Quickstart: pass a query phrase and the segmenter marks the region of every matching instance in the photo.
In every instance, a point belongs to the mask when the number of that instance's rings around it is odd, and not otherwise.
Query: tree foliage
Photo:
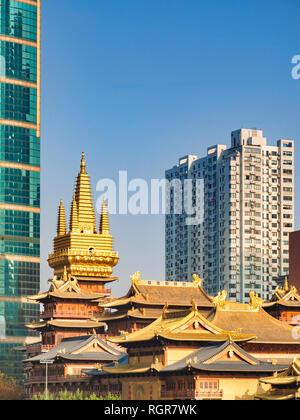
[[[23,400],[25,396],[24,389],[18,382],[16,379],[8,377],[8,376],[0,372],[0,400]]]

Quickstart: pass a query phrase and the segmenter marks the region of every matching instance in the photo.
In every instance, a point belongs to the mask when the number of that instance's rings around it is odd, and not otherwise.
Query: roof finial
[[[81,167],[81,173],[86,173],[86,165],[85,156],[85,152],[82,152]]]
[[[57,233],[58,236],[62,236],[66,234],[66,223],[65,210],[63,205],[63,201],[61,198],[58,214]]]
[[[71,208],[70,225],[70,231],[73,232],[79,232],[78,212],[78,211],[76,199],[75,194],[74,192],[73,199]]]
[[[64,266],[63,281],[66,282],[68,281],[67,267],[65,266]]]
[[[90,179],[86,171],[86,166],[85,155],[86,154],[82,153],[81,170],[77,177],[76,183],[75,194],[77,207],[78,219],[79,228],[82,233],[87,233],[91,234],[96,233],[95,222],[95,213],[92,199]]]
[[[192,311],[195,313],[199,312],[198,311],[198,307],[196,303],[194,298],[192,298],[191,303],[192,307]]]
[[[100,219],[100,234],[105,235],[109,235],[109,222],[108,209],[107,204],[105,198],[103,201],[102,207],[102,211]]]
[[[284,291],[287,292],[289,291],[289,286],[288,277],[285,277],[285,282]]]

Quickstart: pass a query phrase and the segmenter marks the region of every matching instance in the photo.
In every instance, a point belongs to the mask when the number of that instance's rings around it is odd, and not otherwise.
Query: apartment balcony
[[[174,400],[222,400],[223,398],[223,391],[202,391],[188,390],[185,390],[181,391],[162,391],[161,394],[161,399]]]

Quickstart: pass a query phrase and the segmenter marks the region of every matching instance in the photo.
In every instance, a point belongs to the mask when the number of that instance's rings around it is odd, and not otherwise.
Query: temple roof
[[[266,384],[275,385],[289,385],[291,384],[300,385],[300,359],[297,359],[283,372],[270,378],[263,378],[259,381]]]
[[[272,377],[262,378],[259,381],[263,384],[271,385],[272,389],[265,393],[256,395],[256,398],[262,400],[291,400],[299,398],[298,391],[300,384],[300,359],[294,361],[290,367],[283,372],[279,373],[275,373]]]
[[[260,306],[253,306],[250,304],[241,304],[233,302],[226,302],[221,306],[217,306],[215,310],[209,315],[208,319],[220,328],[227,330],[240,331],[244,333],[256,336],[254,341],[261,343],[295,344],[299,344],[300,339],[294,339],[293,328],[285,323],[278,320],[269,314]]]
[[[89,361],[106,362],[117,361],[127,355],[126,354],[102,339],[97,336],[84,336],[80,337],[64,338],[58,346],[45,353],[42,353],[32,358],[25,360],[25,362],[39,362],[62,359],[69,361]]]
[[[197,306],[193,306],[193,309],[184,311],[169,311],[165,308],[161,317],[146,327],[133,333],[117,338],[111,338],[110,341],[126,346],[131,343],[146,342],[160,338],[172,341],[176,341],[219,342],[226,342],[230,336],[230,340],[244,342],[255,338],[255,335],[247,334],[242,334],[236,330],[225,330],[218,327],[214,324],[206,319],[198,310]]]
[[[271,301],[267,302],[264,303],[263,307],[265,308],[269,308],[277,305],[290,308],[300,308],[300,296],[297,291],[296,287],[292,286],[290,287],[286,279],[285,285],[283,289],[277,287]]]
[[[133,308],[132,310],[128,310],[122,311],[122,310],[109,314],[105,313],[102,315],[95,315],[95,318],[100,321],[105,322],[123,319],[127,318],[144,319],[155,320],[161,316],[162,314],[162,309],[160,308],[146,308],[138,309],[140,308],[135,309]]]
[[[86,373],[93,376],[112,375],[145,374],[150,374],[157,373],[161,376],[178,372],[190,374],[194,372],[215,372],[224,373],[228,372],[233,373],[270,373],[282,371],[286,369],[286,365],[280,365],[272,363],[264,362],[255,358],[245,351],[235,343],[230,340],[225,342],[214,344],[211,343],[201,347],[189,356],[184,358],[173,364],[165,366],[159,361],[152,363],[130,364],[130,359],[128,364],[121,363],[114,366],[110,365],[104,367],[99,371],[87,371]]]
[[[37,322],[34,322],[30,324],[27,324],[26,327],[27,328],[34,330],[43,330],[44,328],[48,326],[60,328],[66,328],[85,329],[89,329],[105,327],[106,325],[105,323],[96,321],[97,320],[66,320],[57,319],[53,320]]]
[[[99,305],[103,308],[121,308],[129,305],[136,304],[146,306],[154,305],[163,307],[166,303],[170,306],[185,307],[190,307],[192,299],[199,308],[213,308],[212,298],[208,296],[202,288],[200,279],[197,280],[196,278],[194,282],[177,282],[149,281],[141,280],[138,273],[131,277],[133,283],[126,296],[103,302],[99,301]]]
[[[77,280],[77,277],[71,276],[65,272],[61,278],[54,277],[51,281],[51,286],[48,292],[28,297],[29,300],[40,302],[44,302],[51,298],[56,298],[64,300],[66,299],[79,300],[85,300],[92,301],[105,295],[104,293],[89,293],[81,290],[80,286]]]
[[[162,373],[167,372],[173,372],[185,370],[219,372],[273,372],[286,369],[286,365],[280,365],[261,361],[252,356],[235,343],[230,340],[226,342],[207,346],[196,351],[187,358],[185,358],[172,365],[166,367],[161,370]]]

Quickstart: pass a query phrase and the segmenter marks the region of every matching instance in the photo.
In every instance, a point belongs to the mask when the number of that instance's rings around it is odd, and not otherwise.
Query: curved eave
[[[123,346],[132,345],[139,343],[145,342],[145,346],[149,346],[149,342],[154,342],[156,345],[158,341],[179,342],[193,342],[197,343],[201,342],[204,343],[223,342],[227,342],[229,338],[229,335],[223,334],[218,335],[210,334],[204,334],[192,337],[192,336],[188,337],[183,335],[178,336],[170,334],[163,334],[159,333],[158,335],[151,335],[138,338],[134,339],[118,338],[110,338],[109,341]],[[233,342],[248,342],[254,339],[256,336],[250,336],[235,337],[231,337]]]
[[[42,323],[44,324],[26,324],[25,327],[29,329],[36,330],[45,328],[47,325],[47,323]]]
[[[110,283],[116,281],[120,279],[117,277],[106,278],[96,277],[86,277],[76,276],[77,280],[79,281],[96,282]]]
[[[251,342],[254,344],[259,344],[276,345],[295,345],[299,346],[300,342],[296,340],[294,341],[267,341],[255,339]]]
[[[127,317],[127,314],[122,314],[124,315],[110,316],[98,318],[99,322],[109,322],[117,320],[124,319]]]
[[[177,334],[179,335],[173,334],[159,334],[159,337],[166,339],[170,341],[180,341],[209,342],[224,342],[228,341],[229,337],[229,334],[211,335],[210,334],[204,335],[206,334],[195,336],[186,336],[183,334]],[[234,342],[248,342],[253,340],[257,337],[249,335],[244,335],[246,336],[231,336],[231,340]]]
[[[26,298],[30,301],[36,302],[38,301],[42,302],[42,301],[47,299],[49,295],[48,291],[47,293],[40,294],[40,295],[29,296]]]
[[[160,317],[161,315],[161,313],[160,313],[156,315],[144,314],[146,315],[139,313],[132,313],[128,312],[124,314],[119,314],[107,316],[96,318],[100,321],[105,322],[109,322],[122,319],[130,319],[128,318],[136,319],[140,319],[153,320],[153,321]]]
[[[131,303],[131,298],[130,298],[122,300],[123,299],[117,299],[117,300],[106,303],[102,303],[102,305],[100,301],[99,306],[100,307],[105,309],[110,308],[116,308],[125,306]]]
[[[120,356],[113,356],[110,358],[101,358],[101,356],[99,354],[95,353],[95,357],[89,357],[87,358],[83,356],[84,357],[80,357],[80,354],[78,354],[78,357],[72,357],[72,355],[68,357],[67,355],[59,355],[59,358],[67,361],[78,362],[86,362],[86,363],[90,362],[107,363],[107,364],[111,363],[120,359]]]
[[[285,401],[294,400],[296,397],[297,392],[286,394],[281,393],[277,391],[274,392],[270,391],[269,392],[264,394],[258,395],[255,397],[257,400],[274,401]]]
[[[297,307],[300,311],[300,302],[298,301],[286,301],[288,302],[282,301],[277,301],[275,302],[271,302],[273,303],[263,305],[263,308],[269,308],[278,306],[285,307],[290,309],[293,308],[297,309]]]

